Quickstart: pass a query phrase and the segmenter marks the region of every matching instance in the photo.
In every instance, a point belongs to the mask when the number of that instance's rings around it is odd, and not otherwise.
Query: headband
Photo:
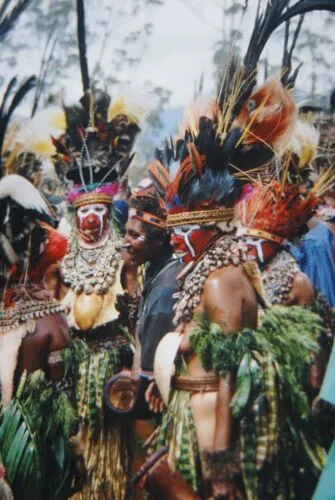
[[[129,217],[133,217],[143,222],[151,225],[160,229],[165,230],[166,228],[166,221],[163,219],[153,214],[146,212],[144,212],[135,208],[131,208],[129,211]]]
[[[168,227],[178,226],[188,224],[196,224],[216,222],[229,221],[233,219],[235,215],[235,208],[230,208],[223,207],[219,208],[199,211],[182,212],[173,214],[169,214],[167,218],[166,225]]]

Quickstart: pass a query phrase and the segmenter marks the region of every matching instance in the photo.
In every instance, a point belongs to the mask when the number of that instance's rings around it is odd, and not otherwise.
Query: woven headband
[[[191,224],[196,224],[229,221],[234,219],[235,213],[235,208],[228,208],[223,207],[219,208],[199,211],[194,211],[184,212],[173,214],[169,214],[167,218],[166,225],[168,227],[178,226],[182,225]]]
[[[73,203],[74,208],[77,208],[84,205],[95,203],[100,203],[111,204],[113,200],[113,196],[108,195],[104,193],[96,193],[92,192],[90,193],[84,194],[75,199]]]
[[[243,235],[245,236],[258,237],[268,241],[280,244],[282,243],[284,239],[278,236],[263,230],[255,229],[244,229],[243,231]]]

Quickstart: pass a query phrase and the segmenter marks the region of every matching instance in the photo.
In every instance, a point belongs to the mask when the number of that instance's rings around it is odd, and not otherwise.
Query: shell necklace
[[[116,274],[120,264],[121,256],[119,251],[121,244],[113,239],[111,234],[104,243],[98,247],[94,248],[85,248],[78,244],[72,245],[70,251],[63,261],[62,266],[62,273],[65,284],[69,284],[72,289],[78,294],[83,292],[88,295],[94,293],[100,295],[104,295],[115,281]]]

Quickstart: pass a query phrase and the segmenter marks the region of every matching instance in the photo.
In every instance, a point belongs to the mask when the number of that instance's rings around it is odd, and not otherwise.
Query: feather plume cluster
[[[67,170],[67,177],[76,184],[87,185],[98,182],[110,182],[123,177],[133,157],[131,153],[136,137],[140,130],[140,125],[145,114],[145,108],[135,101],[131,102],[122,96],[112,102],[109,95],[105,92],[97,90],[93,92],[88,90],[83,97],[78,105],[64,106],[66,121],[65,133],[52,139],[57,152],[54,158],[55,163],[62,162]]]
[[[300,234],[303,227],[311,217],[319,203],[319,199],[313,192],[303,193],[299,184],[292,184],[286,183],[283,187],[278,181],[272,181],[267,185],[256,187],[251,197],[243,201],[244,225],[248,228],[262,230],[275,235],[285,238],[290,239]]]

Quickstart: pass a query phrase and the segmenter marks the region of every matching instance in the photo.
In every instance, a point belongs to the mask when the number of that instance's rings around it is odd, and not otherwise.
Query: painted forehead
[[[96,212],[106,212],[107,210],[107,206],[104,204],[100,203],[96,203],[94,204],[90,204],[84,205],[80,207],[77,209],[77,213],[81,213]]]
[[[172,232],[176,234],[185,233],[197,230],[201,230],[206,229],[206,228],[207,227],[196,224],[192,224],[194,225],[187,225],[177,226],[172,228]]]

